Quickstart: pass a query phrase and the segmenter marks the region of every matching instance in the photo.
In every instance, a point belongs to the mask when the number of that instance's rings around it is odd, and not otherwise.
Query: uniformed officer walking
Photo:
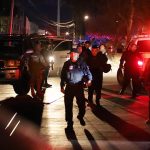
[[[72,49],[70,53],[70,59],[64,63],[61,74],[61,80],[60,84],[61,88],[61,92],[65,94],[64,96],[65,110],[65,118],[67,123],[67,127],[66,129],[72,130],[73,128],[73,98],[76,97],[77,103],[79,110],[78,116],[77,117],[79,120],[81,125],[85,126],[85,122],[83,118],[85,114],[85,108],[84,93],[83,82],[85,81],[84,78],[86,78],[86,82],[87,86],[90,86],[92,78],[92,76],[85,62],[79,60],[79,54],[77,49]]]
[[[88,89],[88,98],[89,104],[93,104],[93,96],[95,90],[96,96],[96,105],[99,106],[100,106],[101,93],[103,80],[103,74],[104,66],[107,62],[108,59],[106,55],[102,53],[99,49],[99,46],[97,45],[93,45],[92,48],[91,52],[92,54],[90,58],[89,56],[87,63],[91,72],[93,77],[92,84]]]
[[[125,91],[130,82],[130,79],[132,79],[132,84],[133,88],[132,93],[132,97],[130,97],[134,99],[136,98],[139,86],[139,70],[136,63],[137,63],[137,60],[141,58],[140,57],[136,50],[137,48],[136,44],[132,43],[127,47],[127,50],[123,52],[122,56],[121,56],[119,68],[124,68],[124,79],[121,91],[120,92],[121,95],[124,94]]]

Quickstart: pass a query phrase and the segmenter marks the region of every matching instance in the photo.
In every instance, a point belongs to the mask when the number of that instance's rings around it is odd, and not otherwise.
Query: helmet
[[[103,71],[104,73],[108,73],[111,69],[111,65],[109,64],[105,64],[103,67]]]

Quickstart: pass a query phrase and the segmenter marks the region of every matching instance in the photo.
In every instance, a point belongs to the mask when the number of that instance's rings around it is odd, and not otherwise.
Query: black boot
[[[123,95],[125,90],[123,89],[122,88],[119,92],[120,95]]]
[[[67,130],[73,130],[73,122],[68,122],[67,125],[68,126],[64,129]]]
[[[79,120],[81,125],[83,126],[87,125],[86,124],[84,120],[83,117],[82,117],[78,115],[77,117]]]
[[[100,100],[98,100],[100,99],[96,100],[96,104],[99,108],[100,106]]]

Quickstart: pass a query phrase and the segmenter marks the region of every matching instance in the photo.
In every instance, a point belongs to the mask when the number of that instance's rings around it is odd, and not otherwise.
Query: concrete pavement
[[[74,132],[69,132],[69,133],[65,131],[66,124],[65,119],[64,109],[63,94],[60,93],[59,84],[59,78],[50,78],[49,83],[53,85],[53,87],[46,90],[44,102],[47,103],[44,106],[42,117],[42,121],[41,125],[40,132],[44,137],[47,142],[52,145],[53,149],[65,149],[69,150],[74,149],[79,149],[92,150],[90,149],[99,150],[146,150],[150,149],[150,127],[145,124],[147,118],[148,108],[148,97],[144,96],[134,101],[128,98],[128,95],[122,96],[115,94],[109,92],[103,91],[103,95],[101,101],[102,108],[101,109],[94,106],[92,110],[89,106],[86,109],[86,114],[84,118],[86,122],[86,126],[81,126],[77,118],[76,117],[78,113],[78,110],[75,99],[74,101],[74,105],[73,109],[74,113]],[[87,98],[87,94],[85,91],[85,95]]]

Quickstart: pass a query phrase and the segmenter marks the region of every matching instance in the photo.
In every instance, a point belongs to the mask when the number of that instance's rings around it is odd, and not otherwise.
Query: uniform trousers
[[[68,124],[73,125],[73,98],[76,97],[76,99],[79,110],[78,116],[81,118],[83,118],[85,114],[85,107],[84,92],[83,85],[79,84],[81,85],[77,85],[75,84],[73,85],[66,85],[64,98],[65,108],[65,118]]]

